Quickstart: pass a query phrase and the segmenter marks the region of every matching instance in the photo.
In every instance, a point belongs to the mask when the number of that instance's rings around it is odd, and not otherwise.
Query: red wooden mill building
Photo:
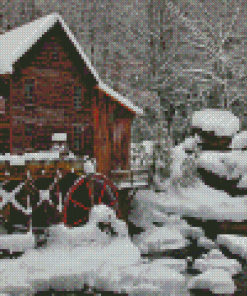
[[[0,153],[24,153],[28,148],[35,151],[51,149],[53,133],[67,133],[69,149],[77,155],[88,155],[97,159],[99,172],[107,176],[114,170],[130,170],[130,162],[131,122],[136,114],[143,114],[142,110],[135,106],[127,99],[108,87],[101,81],[91,63],[84,53],[75,37],[59,14],[51,14],[31,22],[20,27],[0,35]]]

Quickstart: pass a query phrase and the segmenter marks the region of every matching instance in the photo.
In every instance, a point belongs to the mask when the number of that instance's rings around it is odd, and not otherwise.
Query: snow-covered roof
[[[233,136],[240,128],[240,122],[239,118],[234,115],[231,111],[222,110],[210,109],[205,109],[203,110],[194,112],[193,116],[192,117],[192,126],[200,128],[204,131],[214,131],[216,136]]]
[[[88,57],[85,54],[80,45],[77,41],[74,35],[66,24],[61,16],[57,13],[53,13],[51,14],[40,18],[36,20],[17,28],[10,31],[0,36],[0,74],[13,73],[13,66],[16,61],[46,33],[54,24],[58,21],[67,35],[70,40],[74,45],[76,49],[97,81],[100,88],[110,95],[118,100],[118,101],[138,114],[142,115],[143,111],[135,105],[129,100],[110,88],[101,81],[96,71]]]

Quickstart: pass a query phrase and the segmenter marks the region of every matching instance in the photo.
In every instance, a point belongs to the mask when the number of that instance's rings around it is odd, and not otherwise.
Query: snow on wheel
[[[99,204],[103,203],[110,207],[113,207],[117,212],[118,213],[117,203],[118,199],[118,189],[114,184],[113,182],[108,179],[103,175],[99,174],[96,174],[92,176],[92,180],[94,181],[94,197],[95,195],[94,202],[95,204]]]
[[[90,176],[83,175],[78,178],[70,188],[67,195],[64,206],[64,223],[69,226],[79,226],[88,222],[89,218],[89,213],[91,209],[95,204],[99,204],[103,203],[113,208],[118,212],[117,205],[118,191],[116,186],[109,180],[103,175],[99,174],[94,175]]]

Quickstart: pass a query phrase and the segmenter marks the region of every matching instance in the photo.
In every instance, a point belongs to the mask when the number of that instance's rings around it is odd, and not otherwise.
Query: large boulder
[[[213,132],[217,136],[225,136],[232,137],[240,128],[240,121],[238,117],[237,117],[230,111],[215,109],[205,109],[203,110],[194,112],[193,116],[192,117],[192,127],[202,128],[201,129],[206,132]]]
[[[230,147],[232,149],[246,149],[247,147],[247,131],[242,131],[242,132],[235,134],[232,140]]]

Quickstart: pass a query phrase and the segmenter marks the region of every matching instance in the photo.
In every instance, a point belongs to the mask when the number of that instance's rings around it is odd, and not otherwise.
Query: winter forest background
[[[246,62],[246,46],[247,26],[244,19],[247,8],[244,1],[226,0],[214,0],[210,1],[198,0],[167,1],[163,0],[73,0],[1,0],[0,9],[0,29],[4,32],[52,12],[59,12],[75,35],[99,73],[103,81],[115,90],[124,95],[146,111],[144,118],[138,117],[133,124],[132,142],[139,142],[145,140],[166,143],[169,135],[173,145],[182,141],[189,132],[189,125],[192,111],[200,109],[204,106],[229,108],[241,119],[242,129],[247,129],[247,111],[245,99],[246,93],[246,82],[237,77],[218,59],[210,52],[201,39],[196,37],[187,25],[168,8],[167,3],[172,3],[173,7],[179,8],[181,13],[197,28],[208,37],[217,48],[221,48],[223,53],[229,57],[233,64],[244,70]]]

